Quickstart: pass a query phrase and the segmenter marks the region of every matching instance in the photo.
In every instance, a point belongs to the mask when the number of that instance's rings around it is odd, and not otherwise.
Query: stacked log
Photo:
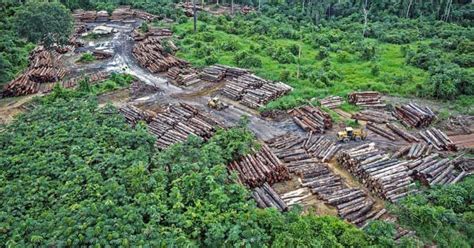
[[[218,82],[222,80],[225,76],[226,74],[227,68],[219,65],[214,65],[204,68],[200,75],[201,79],[211,82]]]
[[[110,17],[111,20],[116,21],[120,21],[128,19],[131,19],[135,17],[135,11],[128,6],[122,6],[120,7],[115,9],[112,13]]]
[[[136,41],[142,41],[147,38],[151,36],[162,38],[167,38],[172,36],[173,34],[171,30],[166,28],[161,28],[155,27],[157,28],[152,27],[154,28],[149,28],[148,32],[144,33],[138,28],[135,29],[132,33],[132,35],[131,35],[135,42]],[[172,50],[178,50],[176,49],[178,48],[174,49]]]
[[[177,3],[176,6],[177,8],[181,8],[183,9],[186,16],[191,17],[192,17],[194,13],[193,8],[193,4],[190,2],[179,2],[181,3]],[[195,9],[196,7],[196,11],[202,11],[203,9],[201,5],[197,3],[196,2]]]
[[[429,156],[411,161],[407,165],[410,170],[411,175],[415,178],[421,181],[424,185],[428,186],[432,186],[438,184],[450,184],[455,183],[462,179],[467,173],[460,165],[462,161],[462,155],[458,157],[453,159],[447,158],[439,158],[439,154],[434,153]]]
[[[363,110],[356,113],[351,116],[352,119],[354,119],[372,122],[381,124],[382,123],[387,123],[396,119],[393,116],[386,113],[382,111],[378,111],[372,110],[366,109],[368,110]]]
[[[195,70],[191,68],[172,67],[168,70],[167,75],[171,80],[172,83],[183,86],[189,86],[200,82],[199,75]]]
[[[95,21],[97,16],[97,12],[95,11],[85,11],[81,9],[76,9],[78,10],[74,10],[74,12],[72,15],[76,22],[93,22]]]
[[[244,156],[238,160],[231,162],[227,167],[230,172],[235,171],[237,174],[241,182],[251,187],[258,187],[266,183],[272,184],[278,182],[289,179],[289,172],[287,168],[278,158],[273,152],[271,152],[267,145],[263,144],[260,150]]]
[[[457,147],[445,133],[436,128],[431,128],[429,129],[420,131],[419,133],[422,138],[429,144],[433,145],[437,150],[442,151],[442,150],[449,151],[456,151]]]
[[[413,103],[406,104],[408,105],[395,106],[394,114],[396,118],[400,120],[405,126],[418,128],[422,127],[426,127],[430,125],[436,118],[436,116],[430,108]]]
[[[221,94],[235,101],[239,101],[246,106],[255,109],[261,107],[270,101],[282,96],[293,89],[289,86],[280,82],[271,82],[261,78],[253,74],[244,74],[237,77],[229,77],[226,81],[226,85],[221,89]],[[226,75],[227,77],[229,70],[227,70]]]
[[[389,123],[387,123],[386,126],[393,132],[402,138],[409,142],[419,142],[420,140],[416,137],[411,134],[402,128],[395,124]]]
[[[301,206],[304,205],[304,201],[308,198],[312,196],[312,194],[307,187],[303,187],[280,195],[281,198],[289,208],[297,204]]]
[[[85,11],[81,9],[74,10],[72,15],[76,22],[105,22],[110,20],[117,21],[123,21],[129,19],[138,18],[147,21],[152,21],[159,18],[158,16],[151,14],[141,10],[137,10],[133,9],[128,6],[121,6],[113,11],[111,16],[105,11]]]
[[[386,104],[382,102],[381,97],[382,99],[382,95],[378,92],[374,91],[367,91],[363,92],[355,92],[351,93],[348,95],[348,99],[349,103],[356,104],[354,105],[365,107],[384,107],[387,105]]]
[[[107,11],[98,11],[96,15],[96,19],[95,20],[99,22],[107,22],[109,19],[109,15]]]
[[[53,51],[48,51],[42,47],[38,47],[29,55],[29,67],[19,76],[6,85],[4,87],[3,96],[18,96],[37,93],[42,88],[40,84],[56,82],[62,79],[66,74],[66,70],[60,66],[59,59],[60,56]]]
[[[151,73],[165,72],[172,67],[185,67],[188,63],[166,52],[165,51],[160,38],[155,36],[150,36],[145,39],[139,42],[135,43],[132,51],[133,55],[137,60],[141,66],[147,68]]]
[[[243,6],[240,10],[241,13],[245,15],[250,13],[255,12],[255,9],[252,7],[245,5],[247,6]]]
[[[321,106],[332,109],[337,108],[341,105],[342,105],[344,101],[343,100],[340,96],[329,96],[320,100],[319,101],[321,105]]]
[[[308,132],[311,131],[319,133],[324,133],[324,130],[332,127],[332,120],[329,114],[323,111],[318,107],[306,105],[287,111],[293,118],[294,122],[304,130]]]
[[[432,152],[433,146],[425,143],[416,143],[414,144],[410,144],[402,147],[396,152],[392,155],[392,158],[399,158],[405,156],[410,159],[415,159],[417,158],[429,156]]]
[[[137,98],[153,94],[161,91],[162,90],[158,87],[154,85],[150,85],[143,82],[139,80],[134,80],[131,85],[130,87],[130,91],[133,98]]]
[[[188,136],[193,135],[205,139],[209,139],[217,129],[215,128],[223,125],[208,115],[203,114],[196,108],[188,104],[180,103],[179,104],[170,106],[162,112],[158,113],[148,125],[149,132],[157,137],[155,145],[158,149],[164,149],[173,144],[183,142],[187,140]]]
[[[94,73],[84,76],[80,76],[69,79],[61,82],[61,86],[64,88],[73,88],[77,87],[80,81],[85,79],[87,78],[89,83],[91,84],[95,84],[106,79],[110,76],[110,72],[100,71],[95,73]],[[41,91],[44,92],[50,92],[48,91]]]
[[[277,194],[269,184],[265,182],[261,187],[257,187],[253,189],[252,195],[256,202],[258,207],[263,208],[269,208],[273,207],[279,210],[280,211],[284,211],[288,210],[288,206],[286,204],[281,198],[279,194]]]
[[[412,184],[412,179],[409,174],[407,164],[409,162],[404,162],[394,159],[389,158],[388,154],[384,154],[375,148],[375,143],[362,145],[342,152],[338,158],[338,162],[355,176],[374,193],[378,195],[382,198],[392,202],[396,201],[405,196],[409,193],[409,189]]]
[[[119,108],[119,112],[124,116],[126,120],[130,125],[135,126],[138,122],[143,121],[147,122],[145,123],[150,123],[156,115],[152,111],[142,110],[135,106],[131,105],[125,105]]]
[[[314,157],[319,159],[323,162],[330,161],[340,149],[341,145],[322,136],[318,137],[311,132],[305,137],[304,143],[303,141],[303,146],[307,152],[311,154]]]
[[[114,55],[113,54],[112,52],[109,52],[96,50],[94,51],[93,51],[92,55],[93,55],[95,59],[101,60],[110,58]]]
[[[366,126],[367,128],[368,129],[375,133],[392,141],[396,141],[397,139],[395,136],[386,130],[379,126],[378,126],[371,122],[368,122]]]

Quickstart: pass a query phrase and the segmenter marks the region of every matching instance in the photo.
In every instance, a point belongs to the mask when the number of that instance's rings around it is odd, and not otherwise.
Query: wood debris
[[[165,51],[160,38],[155,36],[149,36],[143,40],[136,43],[135,44],[132,51],[133,56],[135,57],[141,66],[147,68],[151,73],[165,72],[172,67],[185,67],[188,63],[184,61]]]
[[[381,124],[382,123],[387,123],[391,121],[396,120],[391,114],[387,114],[387,113],[383,111],[379,111],[368,109],[357,112],[350,117],[354,119],[372,122]]]
[[[349,103],[356,104],[354,105],[365,107],[384,107],[387,105],[386,104],[382,102],[381,97],[382,99],[382,95],[378,92],[374,91],[367,91],[363,92],[355,92],[351,93],[348,95],[348,99]]]
[[[387,155],[375,148],[375,143],[369,143],[344,151],[342,151],[338,158],[338,162],[355,176],[374,193],[378,195],[382,198],[393,202],[398,200],[407,195],[410,191],[410,187],[413,183],[408,171],[407,162],[392,159]]]
[[[148,125],[148,131],[157,137],[155,146],[160,149],[164,149],[173,144],[186,141],[189,135],[193,135],[205,139],[209,139],[213,135],[216,130],[216,127],[223,127],[220,123],[208,115],[202,112],[195,107],[185,103],[180,103],[175,105],[171,105],[162,112],[156,114],[156,116]]]
[[[289,179],[289,172],[287,168],[269,148],[267,145],[263,144],[258,152],[254,150],[252,154],[249,154],[237,160],[230,163],[227,167],[230,172],[235,171],[242,183],[251,187],[257,187],[261,186],[265,183],[273,184],[274,183]]]
[[[321,106],[332,109],[337,108],[344,103],[342,97],[338,96],[329,96],[320,100],[319,99],[319,103],[321,104]]]
[[[420,106],[415,103],[410,103],[406,105],[395,106],[394,116],[402,122],[405,126],[418,128],[422,127],[426,127],[430,125],[436,118],[436,116],[430,108],[424,106]]]
[[[308,188],[304,187],[297,189],[280,195],[280,196],[287,206],[289,207],[293,206],[297,204],[299,205],[303,205],[305,200],[310,197],[312,196],[312,194]]]
[[[420,136],[429,144],[433,145],[437,150],[442,151],[440,150],[451,151],[457,151],[457,147],[451,139],[443,132],[436,128],[428,128],[430,129],[423,130],[419,132]]]
[[[324,130],[332,127],[332,120],[329,114],[323,111],[318,107],[307,105],[295,108],[287,112],[293,117],[294,122],[304,130],[308,132],[311,131],[319,133],[324,133]]]
[[[267,182],[266,182],[260,187],[253,188],[252,195],[256,202],[258,207],[263,208],[268,208],[273,207],[279,210],[280,211],[284,211],[288,210],[288,206]]]

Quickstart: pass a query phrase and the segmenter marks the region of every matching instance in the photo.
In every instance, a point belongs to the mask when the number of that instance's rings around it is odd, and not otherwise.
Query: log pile
[[[408,105],[395,106],[394,116],[402,122],[405,126],[418,128],[422,127],[426,127],[430,125],[436,118],[436,116],[430,108],[413,103],[406,104]]]
[[[93,55],[95,59],[101,60],[111,58],[113,55],[113,53],[111,52],[95,50],[96,51],[93,51],[92,55]]]
[[[161,89],[158,87],[154,85],[150,85],[143,82],[139,80],[134,80],[131,85],[130,87],[130,91],[132,96],[132,98],[137,98],[153,94],[159,92],[161,92]]]
[[[186,16],[188,17],[192,17],[194,12],[193,11],[193,3],[189,2],[179,2],[181,3],[177,3],[176,6],[177,8],[181,8],[183,9]],[[202,6],[197,3],[196,4],[196,11],[201,11],[203,10]]]
[[[458,182],[468,173],[459,166],[462,162],[462,155],[457,157],[453,159],[447,158],[439,158],[439,154],[434,153],[429,156],[422,158],[417,159],[409,162],[407,166],[410,170],[410,174],[415,178],[421,181],[424,185],[428,186],[432,186],[436,184],[452,184]]]
[[[85,11],[81,9],[77,9],[76,11],[75,9],[72,15],[76,22],[93,22],[95,21],[97,16],[97,12],[95,11]]]
[[[389,158],[388,154],[384,154],[375,148],[375,143],[362,145],[342,152],[338,158],[338,162],[355,176],[373,192],[382,198],[392,202],[396,201],[405,196],[409,193],[409,189],[412,184],[412,179],[409,175],[407,164],[409,162],[404,162],[394,159]]]
[[[265,182],[261,187],[257,187],[253,189],[252,195],[256,202],[259,208],[268,208],[273,207],[279,210],[280,211],[284,211],[288,210],[288,206],[287,205],[282,199],[273,189],[269,184]]]
[[[147,110],[142,110],[135,106],[131,105],[125,105],[119,108],[119,112],[124,116],[126,120],[130,125],[134,126],[140,121],[145,121],[146,123],[150,123],[156,115],[155,113]]]
[[[200,75],[201,79],[211,82],[218,82],[222,80],[226,75],[227,68],[223,66],[219,65],[214,65],[204,68]]]
[[[95,73],[84,76],[75,77],[65,81],[61,82],[62,87],[65,88],[74,88],[78,85],[80,81],[85,79],[86,78],[87,78],[90,84],[94,84],[104,80],[108,78],[110,76],[110,72],[100,71]]]
[[[340,149],[341,145],[322,136],[316,137],[311,131],[305,138],[304,143],[303,141],[303,146],[308,153],[310,153],[313,157],[317,158],[323,162],[327,162],[331,160]]]
[[[226,82],[225,86],[221,89],[221,94],[235,101],[240,101],[244,105],[250,108],[257,109],[270,101],[282,96],[293,89],[289,86],[280,82],[271,82],[261,78],[253,74],[244,74],[235,78],[230,76],[235,74],[229,74],[229,70],[227,70],[225,75],[231,77]]]
[[[433,146],[425,143],[414,143],[416,144],[412,144],[401,147],[397,152],[392,155],[392,158],[398,158],[404,156],[405,156],[410,159],[414,159],[422,157],[425,157],[431,154],[433,149]]]
[[[392,132],[409,142],[417,142],[421,141],[416,137],[397,125],[396,124],[388,123],[386,125]]]
[[[164,51],[164,47],[162,45],[162,40],[158,37],[150,36],[145,39],[139,42],[135,43],[132,51],[133,55],[137,60],[141,66],[147,68],[151,73],[165,72],[172,67],[184,67],[188,63]]]
[[[320,100],[319,99],[319,104],[320,102],[321,106],[332,109],[337,108],[341,105],[342,105],[344,101],[343,100],[340,96],[329,96],[327,97]]]
[[[368,129],[375,133],[392,141],[396,141],[397,139],[394,135],[383,128],[371,122],[368,122],[366,126],[367,128]]]
[[[306,105],[296,108],[295,108],[287,112],[292,116],[295,123],[299,126],[304,130],[308,132],[310,131],[320,133],[324,133],[324,130],[332,127],[332,120],[329,114],[323,111],[318,107]]]
[[[166,28],[162,28],[154,27],[153,28],[149,28],[148,32],[144,33],[139,29],[137,28],[133,31],[131,35],[135,42],[136,41],[142,41],[147,38],[151,36],[162,38],[167,38],[172,36],[173,34],[171,30]],[[173,50],[178,50],[176,49],[178,48],[174,49],[176,45],[172,44],[173,48]]]
[[[457,147],[445,133],[436,128],[431,128],[429,129],[420,131],[419,133],[422,138],[429,144],[433,145],[437,150],[442,151],[442,150],[449,151],[456,151]]]
[[[177,85],[185,86],[189,86],[200,82],[199,75],[194,69],[190,68],[174,67],[172,67],[168,70],[167,75],[171,80],[171,82]]]
[[[303,188],[299,188],[295,190],[279,195],[288,207],[291,207],[297,204],[301,206],[304,205],[304,201],[308,198],[312,196],[312,194],[308,188],[304,187]]]
[[[145,12],[141,10],[132,9],[131,7],[127,6],[123,6],[116,8],[110,16],[106,11],[85,11],[81,9],[74,10],[72,15],[76,22],[105,22],[109,20],[116,21],[125,21],[123,20],[138,18],[147,21],[152,21],[159,18],[158,16]]]
[[[367,91],[363,92],[355,92],[351,93],[348,95],[348,99],[349,103],[356,104],[354,105],[365,107],[384,107],[387,105],[386,104],[382,102],[381,97],[382,99],[382,95],[378,92],[374,91]]]
[[[240,10],[241,13],[245,15],[250,13],[255,12],[255,9],[251,7],[246,5],[247,6],[243,6]]]
[[[258,187],[266,183],[271,184],[289,179],[289,172],[287,168],[269,148],[267,145],[263,144],[260,150],[244,156],[238,160],[231,162],[227,167],[230,172],[235,171],[242,183],[251,187]]]
[[[3,96],[18,96],[37,93],[42,88],[40,84],[56,82],[62,79],[66,74],[66,70],[59,65],[62,64],[58,61],[60,56],[54,51],[49,51],[39,46],[37,49],[33,50],[29,57],[29,66],[20,76],[13,80],[4,87]]]
[[[217,127],[223,125],[208,115],[202,113],[196,108],[188,104],[182,103],[175,105],[171,105],[165,110],[163,112],[157,113],[156,117],[148,124],[148,131],[157,137],[155,146],[160,149],[164,149],[173,144],[185,141],[189,135],[194,135],[206,139],[210,138],[214,133]]]
[[[381,124],[382,123],[387,123],[396,119],[393,116],[382,111],[371,110],[367,109],[368,110],[363,110],[356,113],[351,116],[352,119],[354,119],[372,122]]]

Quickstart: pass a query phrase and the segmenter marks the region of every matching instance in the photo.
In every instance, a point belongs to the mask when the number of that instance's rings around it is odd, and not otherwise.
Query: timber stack
[[[411,134],[407,131],[395,124],[389,123],[386,124],[386,125],[391,131],[407,141],[408,142],[419,142],[420,140],[420,139]]]
[[[199,76],[198,72],[194,69],[185,67],[186,68],[178,67],[172,67],[168,70],[167,75],[171,80],[171,82],[177,85],[184,86],[189,86],[200,82]]]
[[[166,28],[149,28],[148,32],[144,33],[139,29],[137,27],[132,33],[132,35],[131,35],[135,42],[136,41],[141,41],[151,36],[162,38],[167,38],[172,36],[173,34],[171,30]],[[173,43],[173,50],[177,50]]]
[[[436,128],[428,128],[430,129],[420,131],[419,133],[422,138],[429,144],[433,145],[437,150],[442,151],[442,150],[447,151],[457,151],[457,147],[451,139],[443,132]]]
[[[248,154],[230,163],[227,167],[230,172],[235,171],[242,183],[252,188],[261,186],[265,183],[273,184],[282,181],[287,180],[290,178],[288,169],[268,147],[267,145],[263,144],[258,152],[254,150],[252,154]]]
[[[129,123],[133,128],[138,122],[142,121],[145,121],[146,123],[150,123],[156,115],[155,113],[147,110],[142,110],[135,106],[129,104],[123,106],[119,108],[119,112],[124,116],[128,124]]]
[[[382,102],[382,96],[379,92],[373,91],[366,91],[364,92],[353,92],[348,95],[348,99],[349,103],[355,104],[355,105],[363,107],[384,107],[387,105],[386,104]]]
[[[397,139],[394,135],[383,128],[371,122],[368,122],[366,126],[369,130],[375,133],[392,141],[396,141]]]
[[[342,105],[344,101],[343,101],[342,97],[338,96],[329,96],[327,97],[320,100],[319,99],[319,104],[320,102],[321,106],[331,109],[337,108],[341,105]]]
[[[207,67],[205,68],[204,68],[200,75],[201,79],[211,82],[218,82],[224,79],[225,78],[231,79],[232,78],[236,78],[242,76],[246,74],[250,74],[250,70],[240,68],[227,66],[218,64]]]
[[[324,133],[325,129],[328,129],[332,127],[332,120],[329,114],[323,111],[318,107],[307,105],[303,105],[305,106],[298,107],[288,111],[288,112],[292,117],[295,123],[299,126],[304,130],[308,132],[310,131],[318,133]]]
[[[221,89],[221,94],[235,101],[240,101],[244,105],[250,108],[257,109],[270,101],[278,98],[292,90],[290,86],[280,82],[271,82],[261,78],[253,74],[243,74],[243,75],[233,78],[226,79],[226,85]]]
[[[185,67],[188,63],[180,59],[169,53],[165,52],[164,48],[162,44],[162,40],[158,37],[150,36],[145,39],[139,42],[135,43],[132,51],[133,55],[137,60],[141,66],[147,68],[151,73],[166,72],[169,68],[177,66],[178,67]]]
[[[366,144],[344,151],[338,156],[338,162],[355,176],[374,193],[382,198],[393,202],[398,200],[410,193],[409,189],[412,184],[412,179],[408,172],[407,162],[400,161],[395,159],[390,159],[388,155],[383,153],[376,149],[374,143]]]
[[[139,80],[134,80],[131,85],[130,88],[130,92],[132,96],[132,98],[136,99],[141,97],[150,95],[162,91],[158,86],[147,84]]]
[[[177,3],[176,6],[177,8],[181,8],[183,9],[186,16],[188,17],[192,17],[194,13],[193,8],[193,3],[191,2],[179,2],[181,3]],[[200,11],[199,12],[203,10],[202,6],[198,3],[196,3],[196,11]]]
[[[428,126],[436,119],[436,115],[434,113],[430,108],[413,103],[406,104],[408,105],[395,106],[394,116],[402,122],[405,126],[410,127],[419,128]]]
[[[3,96],[18,96],[37,93],[42,88],[40,84],[56,82],[62,79],[66,74],[66,70],[60,66],[59,59],[60,56],[54,51],[49,51],[41,47],[39,47],[32,51],[29,57],[29,66],[21,75],[4,86]]]
[[[414,143],[416,144],[412,144],[401,147],[397,152],[392,155],[392,158],[399,158],[405,156],[409,159],[415,159],[417,158],[429,156],[432,152],[433,150],[433,146],[425,143]]]
[[[462,162],[462,155],[457,157],[453,159],[449,158],[440,158],[439,154],[434,153],[429,156],[422,158],[417,159],[412,161],[407,165],[410,170],[411,175],[415,178],[421,181],[424,185],[428,186],[432,186],[438,184],[452,184],[457,182],[461,180],[467,173],[460,165]]]
[[[303,145],[304,149],[314,157],[317,158],[323,162],[327,162],[331,160],[341,148],[341,145],[322,136],[317,136],[311,131],[305,138]]]
[[[115,21],[123,21],[132,19],[137,18],[147,21],[152,21],[159,18],[158,16],[139,10],[133,9],[129,6],[120,6],[113,11],[111,15],[108,14],[107,11],[85,11],[81,9],[74,10],[72,15],[76,22],[105,22],[110,20]]]
[[[257,187],[253,189],[252,195],[256,202],[259,208],[269,208],[273,207],[280,211],[285,211],[289,210],[287,205],[282,199],[279,194],[275,192],[273,188],[266,182],[260,187]]]
[[[381,124],[383,123],[387,123],[391,121],[396,120],[393,116],[386,113],[386,112],[367,109],[358,112],[352,115],[351,118],[354,119],[372,122]]]
[[[193,135],[200,137],[206,140],[212,136],[218,126],[223,127],[220,123],[208,115],[204,114],[197,108],[185,103],[178,103],[180,104],[170,106],[162,112],[158,113],[148,125],[149,132],[157,137],[155,146],[160,149],[164,149],[173,144],[182,142],[187,140],[188,136]]]

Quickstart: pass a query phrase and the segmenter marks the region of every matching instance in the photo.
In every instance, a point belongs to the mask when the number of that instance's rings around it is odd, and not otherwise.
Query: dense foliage
[[[54,93],[46,98],[32,111],[20,117],[0,134],[0,196],[2,203],[0,210],[0,243],[10,246],[79,246],[106,245],[127,247],[140,245],[163,246],[238,246],[249,246],[260,247],[270,245],[281,247],[309,246],[318,247],[363,247],[378,242],[356,228],[333,217],[319,217],[312,215],[300,215],[298,210],[283,215],[275,210],[257,210],[247,190],[235,182],[235,177],[227,174],[224,164],[253,146],[254,138],[244,126],[226,131],[221,130],[207,143],[193,136],[186,143],[176,145],[162,152],[156,152],[153,147],[153,139],[141,124],[134,129],[128,126],[113,107],[98,108],[96,100],[92,97],[76,98],[72,91],[55,89]]]
[[[395,95],[412,95],[450,100],[456,98],[458,109],[466,112],[473,111],[468,105],[473,103],[474,73],[470,62],[473,44],[469,39],[472,29],[453,24],[397,18],[369,23],[368,31],[365,38],[363,34],[364,25],[354,16],[338,19],[319,25],[314,25],[302,19],[298,20],[288,16],[286,12],[277,12],[278,8],[271,8],[261,16],[252,15],[228,17],[224,16],[217,17],[201,14],[197,33],[192,32],[192,19],[173,28],[182,39],[179,55],[199,66],[208,65],[208,58],[216,58],[218,63],[251,68],[261,76],[269,79],[286,81],[295,89],[291,94],[271,103],[266,107],[285,109],[293,107],[315,97],[322,97],[330,94],[344,96],[351,90],[374,90]],[[398,35],[404,39],[408,37],[407,41],[397,40],[394,35]],[[402,32],[408,32],[416,34],[412,37]],[[391,39],[386,38],[387,33],[391,33]]]
[[[68,10],[62,4],[55,2],[40,2],[32,1],[17,10],[14,20],[15,26],[19,35],[34,43],[40,43],[48,47],[57,44],[66,44],[73,27],[72,18]]]
[[[400,223],[416,231],[418,236],[424,240],[427,244],[434,243],[441,247],[474,247],[474,177],[470,176],[460,183],[453,185],[435,188],[422,193],[405,198],[398,204],[393,206],[393,212],[399,216]]]

